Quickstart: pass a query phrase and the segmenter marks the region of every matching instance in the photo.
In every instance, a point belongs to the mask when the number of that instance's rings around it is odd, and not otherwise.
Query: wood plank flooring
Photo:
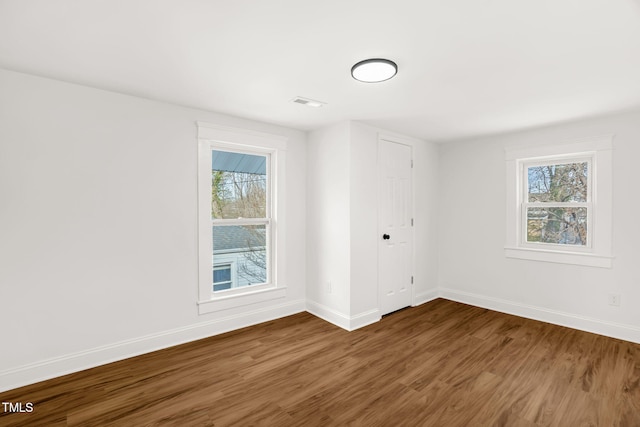
[[[309,314],[304,313],[32,385],[0,394],[1,402],[34,402],[33,413],[3,413],[0,406],[0,426],[347,426],[640,426],[640,345],[439,299],[418,307],[402,310],[358,331],[347,332]]]

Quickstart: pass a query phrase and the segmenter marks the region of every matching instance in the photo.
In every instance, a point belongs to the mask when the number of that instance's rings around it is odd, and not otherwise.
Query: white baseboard
[[[0,392],[6,391],[27,385],[132,357],[223,333],[305,311],[305,301],[302,299],[242,314],[174,329],[79,352],[30,364],[7,370],[0,371]]]
[[[313,301],[307,300],[306,305],[306,310],[315,316],[344,329],[349,331],[350,321],[350,317],[338,311]]]
[[[616,323],[534,306],[496,298],[444,288],[439,288],[439,294],[442,298],[505,313],[567,327],[636,343],[640,343],[640,328],[632,325]]]
[[[379,321],[382,318],[378,309],[374,309],[369,311],[358,314],[351,317],[350,322],[350,331],[361,328]]]
[[[336,310],[316,302],[307,300],[307,311],[315,316],[333,324],[346,330],[351,331],[379,321],[381,317],[378,309],[376,309],[361,313],[353,316],[349,316]]]
[[[440,295],[439,290],[437,289],[433,289],[428,291],[417,294],[414,297],[414,301],[412,305],[413,306],[417,306],[431,301],[437,299]]]

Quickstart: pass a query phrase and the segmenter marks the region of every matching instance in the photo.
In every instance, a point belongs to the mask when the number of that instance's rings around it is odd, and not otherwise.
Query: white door
[[[412,305],[412,275],[413,253],[412,210],[412,151],[410,146],[381,139],[378,146],[379,182],[379,241],[378,260],[379,306],[382,315]]]

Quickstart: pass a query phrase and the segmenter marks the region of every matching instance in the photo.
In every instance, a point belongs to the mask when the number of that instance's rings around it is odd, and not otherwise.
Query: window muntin
[[[562,250],[568,249],[583,251],[591,248],[593,215],[592,196],[592,154],[586,154],[573,157],[548,158],[543,161],[525,159],[521,160],[522,181],[523,185],[521,196],[521,233],[523,246],[546,247]]]
[[[212,149],[211,154],[211,211],[213,250],[213,266],[224,261],[233,260],[234,269],[230,286],[217,286],[214,281],[213,292],[218,293],[244,287],[269,283],[270,275],[270,239],[272,219],[270,213],[270,178],[269,173],[270,155],[266,153],[250,153],[242,151],[233,151],[226,149]]]

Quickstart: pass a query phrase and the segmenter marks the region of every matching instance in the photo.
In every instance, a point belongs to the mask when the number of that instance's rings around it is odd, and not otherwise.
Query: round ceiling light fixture
[[[363,60],[357,63],[352,67],[351,72],[353,78],[359,81],[369,83],[375,83],[384,81],[389,79],[396,75],[398,69],[397,64],[390,60],[377,58]]]

